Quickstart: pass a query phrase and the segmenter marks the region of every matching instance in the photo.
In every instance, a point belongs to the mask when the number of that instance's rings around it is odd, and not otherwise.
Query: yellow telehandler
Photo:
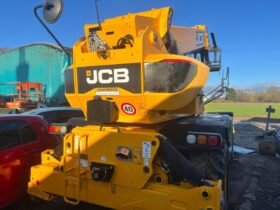
[[[80,107],[86,115],[86,122],[77,120],[75,128],[64,136],[62,151],[58,154],[56,150],[45,150],[41,156],[41,164],[32,167],[30,181],[28,185],[28,193],[36,197],[49,201],[58,196],[62,196],[65,202],[76,205],[81,201],[114,209],[135,210],[147,210],[162,209],[177,210],[181,209],[196,210],[218,210],[227,208],[227,170],[232,144],[232,115],[228,113],[204,113],[203,95],[202,89],[206,82],[210,71],[219,71],[221,67],[220,62],[220,50],[213,39],[214,46],[210,47],[206,25],[199,25],[189,28],[171,25],[173,12],[172,8],[168,7],[107,19],[97,24],[86,24],[84,28],[85,36],[79,39],[73,46],[73,63],[65,73],[65,94],[72,107]],[[35,14],[38,19],[37,9],[42,9],[45,20],[50,23],[55,22],[61,14],[64,3],[60,0],[48,0],[35,8]]]

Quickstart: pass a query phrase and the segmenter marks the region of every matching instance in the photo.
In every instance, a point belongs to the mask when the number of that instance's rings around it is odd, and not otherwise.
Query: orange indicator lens
[[[205,135],[198,135],[197,139],[197,143],[201,145],[205,145],[207,143],[207,139]]]
[[[60,127],[59,126],[55,126],[55,133],[60,133]]]

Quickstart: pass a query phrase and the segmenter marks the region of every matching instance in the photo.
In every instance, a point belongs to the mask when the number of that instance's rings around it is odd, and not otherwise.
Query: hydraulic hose
[[[205,181],[203,176],[196,168],[192,166],[188,160],[173,146],[169,143],[167,138],[163,136],[157,136],[157,137],[160,141],[160,145],[158,153],[160,159],[167,163],[168,163],[168,170],[169,170],[178,177],[181,181],[186,180],[190,182],[192,184],[196,186],[201,186],[206,185],[210,186],[210,184],[206,182]]]

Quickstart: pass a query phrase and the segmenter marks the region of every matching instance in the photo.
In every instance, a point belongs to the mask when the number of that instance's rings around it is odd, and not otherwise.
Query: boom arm
[[[175,41],[177,46],[177,53],[183,55],[190,55],[195,58],[206,64],[210,67],[210,71],[219,71],[221,67],[221,49],[217,46],[215,38],[214,33],[211,33],[212,43],[213,41],[213,47],[210,46],[209,35],[208,37],[207,27],[204,25],[197,25],[192,27],[171,26],[170,30]],[[213,52],[213,56],[211,55]]]

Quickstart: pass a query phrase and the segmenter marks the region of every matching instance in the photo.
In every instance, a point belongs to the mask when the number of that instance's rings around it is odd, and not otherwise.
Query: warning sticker
[[[88,155],[86,154],[81,154],[80,157],[80,166],[86,168],[88,167]]]
[[[140,113],[145,114],[147,113],[147,111],[144,104],[142,103],[138,104],[137,103],[137,107]]]
[[[149,159],[144,159],[144,166],[149,166]]]
[[[100,159],[102,161],[107,162],[107,156],[101,156]]]
[[[150,159],[151,157],[151,142],[143,142],[142,147],[142,157],[145,159]]]
[[[130,115],[134,115],[136,112],[136,110],[134,106],[128,103],[123,103],[121,106],[122,111],[127,114]]]

